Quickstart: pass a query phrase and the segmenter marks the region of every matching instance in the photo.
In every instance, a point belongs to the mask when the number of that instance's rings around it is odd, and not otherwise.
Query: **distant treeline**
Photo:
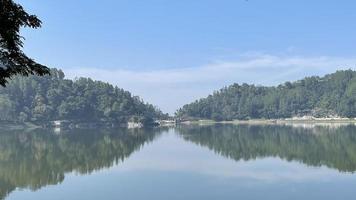
[[[312,76],[292,83],[288,82],[274,87],[268,87],[243,84],[242,85],[236,84],[224,88],[207,97],[186,105],[177,111],[176,116],[182,118],[198,118],[219,120],[250,119],[264,118],[268,119],[279,118],[287,118],[297,116],[312,115],[316,117],[336,116],[349,117],[356,117],[356,71],[347,70],[345,71],[339,71],[322,77]]]
[[[117,123],[123,123],[132,120],[150,123],[154,119],[168,117],[154,106],[143,102],[139,97],[133,95],[129,92],[104,82],[99,81],[95,81],[89,78],[80,78],[73,80],[64,79],[64,74],[61,70],[51,69],[51,76],[42,76],[44,77],[34,76],[25,77],[17,76],[12,79],[5,88],[0,88],[0,120],[4,121],[27,122],[39,122],[64,119],[90,122],[95,121],[101,121]]]

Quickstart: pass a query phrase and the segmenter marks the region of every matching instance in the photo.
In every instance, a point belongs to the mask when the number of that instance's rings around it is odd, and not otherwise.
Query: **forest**
[[[213,94],[189,104],[185,105],[176,112],[176,117],[183,119],[212,119],[217,121],[226,120],[233,120],[237,119],[241,120],[252,119],[271,119],[297,117],[303,116],[326,117],[346,117],[351,118],[356,117],[356,71],[350,70],[345,70],[329,74],[322,77],[314,76],[305,78],[295,82],[286,82],[277,86],[266,87],[262,86],[250,85],[245,83],[241,85],[236,83],[213,93]]]
[[[65,79],[65,75],[61,70],[51,69],[51,75],[39,76],[32,75],[28,77],[18,76],[13,77],[8,83],[6,87],[0,87],[0,121],[23,122],[30,122],[41,123],[56,120],[72,120],[84,122],[99,122],[122,123],[132,120],[144,123],[152,123],[153,120],[167,117],[167,114],[163,114],[159,109],[152,105],[145,102],[138,97],[133,95],[129,92],[104,82],[99,81],[95,81],[89,78],[78,78],[74,80]]]

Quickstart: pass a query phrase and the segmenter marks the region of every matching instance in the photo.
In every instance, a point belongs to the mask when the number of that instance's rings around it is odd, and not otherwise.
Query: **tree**
[[[23,37],[19,33],[21,27],[29,27],[35,29],[41,27],[41,21],[35,15],[31,15],[26,12],[21,5],[13,2],[13,0],[0,0],[0,85],[5,86],[8,81],[8,79],[17,74],[27,76],[30,74],[42,75],[49,74],[50,72],[49,68],[36,62],[32,59],[26,56],[22,50],[23,44]]]
[[[308,77],[302,80],[294,82],[287,82],[276,87],[271,87],[257,86],[245,84],[240,85],[234,84],[215,92],[207,97],[186,105],[179,109],[176,116],[180,118],[195,118],[212,119],[217,121],[224,120],[266,118],[264,119],[286,118],[296,116],[300,116],[311,115],[315,117],[329,117],[333,116],[348,117],[356,117],[356,71],[350,70],[340,71],[321,77]]]
[[[138,97],[133,96],[130,92],[100,81],[95,81],[88,78],[80,78],[76,80],[72,80],[64,79],[64,73],[56,69],[51,69],[51,76],[37,76],[31,75],[27,77],[19,76],[15,76],[8,83],[6,87],[0,88],[0,120],[6,120],[16,122],[29,122],[40,123],[48,121],[60,120],[64,119],[85,122],[98,122],[113,123],[117,124],[126,123],[131,117],[136,116],[146,124],[152,124],[151,122],[157,119],[163,119],[169,117],[152,105],[146,103]]]
[[[0,116],[0,120],[8,120],[12,118],[13,116],[14,105],[13,104],[8,97],[4,95],[0,95],[0,111],[1,109]]]

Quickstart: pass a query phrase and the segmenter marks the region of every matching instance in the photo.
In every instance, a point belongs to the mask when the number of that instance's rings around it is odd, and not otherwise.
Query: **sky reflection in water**
[[[294,128],[287,126],[235,126],[225,125],[203,127],[193,126],[168,129],[125,131],[80,131],[55,135],[47,132],[25,133],[4,133],[0,135],[1,154],[0,159],[0,193],[7,199],[170,199],[291,199],[350,199],[355,195],[356,177],[353,173],[356,169],[356,126],[342,126],[338,128],[323,127],[309,128]]]

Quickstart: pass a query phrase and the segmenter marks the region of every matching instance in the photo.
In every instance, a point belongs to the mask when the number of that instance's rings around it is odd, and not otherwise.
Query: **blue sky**
[[[161,108],[164,111],[172,113],[180,106],[197,98],[203,97],[215,90],[235,82],[245,82],[257,84],[274,85],[287,80],[295,80],[308,75],[322,75],[340,69],[356,69],[356,22],[356,2],[349,0],[342,1],[330,0],[299,1],[265,0],[155,0],[146,1],[130,0],[78,0],[74,1],[64,0],[38,0],[34,1],[18,0],[29,12],[39,15],[43,22],[43,27],[38,30],[22,30],[26,38],[25,51],[36,60],[49,66],[63,69],[68,78],[87,76],[100,80],[106,81],[128,90]]]

